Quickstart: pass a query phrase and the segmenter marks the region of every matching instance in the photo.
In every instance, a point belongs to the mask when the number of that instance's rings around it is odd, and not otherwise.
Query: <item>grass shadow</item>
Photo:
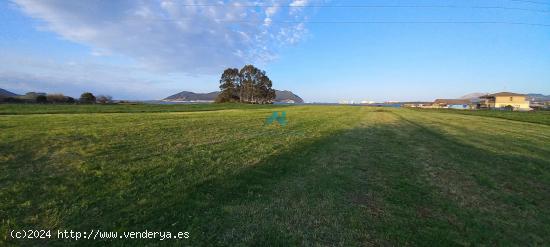
[[[370,124],[352,129],[336,132],[321,138],[298,143],[288,150],[274,154],[246,168],[230,170],[195,185],[172,183],[186,172],[184,167],[170,171],[156,169],[138,177],[131,174],[119,174],[132,184],[128,187],[120,187],[113,183],[122,182],[113,177],[102,181],[101,186],[93,177],[78,183],[61,180],[57,182],[75,188],[55,194],[44,189],[39,180],[47,176],[44,169],[36,180],[22,180],[28,191],[37,191],[78,208],[63,216],[59,226],[81,231],[90,229],[125,230],[190,231],[191,238],[183,241],[133,240],[64,242],[53,240],[47,244],[91,245],[106,244],[124,246],[132,244],[165,245],[185,244],[214,246],[289,245],[351,246],[364,245],[469,245],[479,244],[496,245],[511,244],[524,245],[548,243],[550,216],[548,201],[543,200],[550,196],[548,180],[549,166],[546,160],[493,153],[481,150],[403,117],[402,122],[391,124]],[[1,194],[10,205],[3,212],[10,217],[22,217],[13,195]],[[87,191],[94,191],[95,201],[84,203]],[[5,176],[4,184],[9,184],[13,177]],[[37,216],[42,218],[46,212],[38,210]],[[15,244],[37,244],[30,240]],[[76,177],[80,176],[77,171],[67,171]],[[382,111],[373,114],[393,114]]]

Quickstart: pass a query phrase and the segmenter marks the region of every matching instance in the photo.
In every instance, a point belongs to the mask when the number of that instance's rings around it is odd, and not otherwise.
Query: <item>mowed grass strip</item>
[[[233,104],[153,104],[138,103],[134,104],[108,104],[104,105],[100,104],[0,104],[0,115],[16,115],[39,114],[76,114],[99,113],[143,113],[166,112],[187,112],[210,111],[233,109],[264,109],[274,107],[271,105]],[[285,107],[285,105],[279,105],[278,108]]]
[[[543,111],[517,112],[506,111],[500,110],[468,110],[446,109],[414,109],[418,111],[429,112],[434,112],[447,113],[458,114],[479,116],[486,117],[499,118],[518,121],[524,122],[528,122],[541,124],[550,125],[550,111],[547,110]]]
[[[129,240],[65,242],[53,239],[48,244],[96,245],[105,244],[124,246],[130,244],[171,245],[315,245],[328,246],[385,245],[544,245],[549,243],[550,199],[550,126],[483,117],[395,109],[337,106],[305,106],[285,107],[269,106],[255,109],[229,109],[213,111],[124,114],[76,114],[0,116],[0,169],[0,201],[1,235],[12,229],[24,228],[123,231],[189,231],[191,238],[183,241]],[[289,124],[285,127],[263,124],[273,111],[287,111]],[[0,241],[23,246],[37,244],[36,240],[15,241],[3,236]]]

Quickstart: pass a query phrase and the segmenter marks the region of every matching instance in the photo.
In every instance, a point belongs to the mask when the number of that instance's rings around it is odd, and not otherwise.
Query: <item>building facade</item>
[[[525,99],[527,95],[507,92],[501,92],[499,93],[491,94],[480,97],[480,101],[478,105],[480,109],[505,109],[509,108],[512,110],[524,111],[531,110],[529,101]]]

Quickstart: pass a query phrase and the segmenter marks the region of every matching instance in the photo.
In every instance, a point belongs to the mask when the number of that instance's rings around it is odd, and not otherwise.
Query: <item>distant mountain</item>
[[[172,95],[164,99],[166,101],[214,101],[217,96],[219,93],[218,91],[207,93],[197,93],[186,91],[182,91],[182,92]]]
[[[208,93],[197,93],[186,91],[182,91],[182,92],[175,94],[163,99],[165,101],[190,101],[207,102],[214,101],[219,93],[219,91],[212,92]],[[295,94],[290,91],[285,90],[285,91],[276,90],[276,97],[275,102],[296,103],[303,103],[304,101],[299,96]]]
[[[290,91],[286,90],[282,91],[276,90],[276,95],[275,102],[295,103],[304,103],[303,99],[301,98],[297,95]]]
[[[487,95],[487,93],[472,93],[465,95],[459,98],[462,99],[467,99],[471,100],[473,99],[477,99],[482,96],[485,95]]]
[[[531,93],[529,94],[527,94],[527,100],[531,101],[540,102],[550,101],[550,95],[537,94]]]
[[[12,97],[21,96],[19,95],[14,93],[0,88],[0,96],[7,97]]]

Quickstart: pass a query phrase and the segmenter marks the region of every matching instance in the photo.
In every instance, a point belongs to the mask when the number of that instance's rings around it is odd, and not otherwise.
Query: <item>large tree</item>
[[[220,89],[221,91],[216,100],[216,102],[232,102],[239,101],[239,97],[237,87],[240,83],[240,79],[239,70],[236,68],[227,68],[223,73],[220,80]]]
[[[257,74],[261,71],[252,65],[245,65],[240,71],[241,78],[240,98],[241,102],[251,103],[255,103],[254,101],[254,97],[255,89],[257,82]]]
[[[259,69],[251,65],[245,65],[241,70],[230,68],[226,69],[223,73],[220,80],[220,88],[221,92],[215,102],[234,102],[236,101],[245,103],[264,104],[272,103],[275,98],[275,90],[272,89],[272,81],[267,77],[266,72]]]
[[[257,103],[263,104],[268,103],[272,103],[275,98],[275,91],[272,87],[272,81],[266,76],[264,71],[258,75],[258,77],[254,94],[256,95]]]

